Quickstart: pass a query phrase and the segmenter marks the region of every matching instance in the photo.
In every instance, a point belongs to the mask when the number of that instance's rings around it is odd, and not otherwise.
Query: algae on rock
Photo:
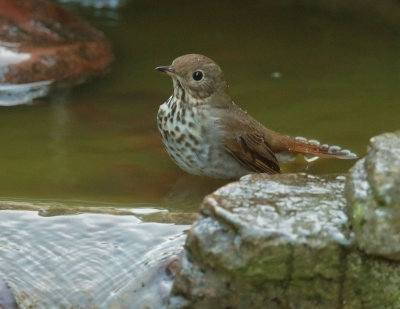
[[[375,255],[398,261],[400,260],[400,131],[393,133],[388,133],[372,138],[369,146],[367,156],[356,163],[356,164],[350,171],[346,185],[346,194],[349,204],[349,211],[357,241],[357,246],[368,254]]]
[[[380,135],[371,139],[367,156],[356,163],[346,180],[346,176],[314,176],[303,174],[269,175],[260,174],[244,176],[240,181],[226,185],[204,199],[199,217],[190,230],[172,291],[169,308],[245,308],[289,308],[298,309],[321,308],[363,309],[400,308],[400,132]]]

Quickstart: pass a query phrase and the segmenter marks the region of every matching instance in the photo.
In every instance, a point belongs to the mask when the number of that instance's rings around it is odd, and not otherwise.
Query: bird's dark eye
[[[194,80],[199,81],[203,78],[203,73],[200,71],[195,71],[192,76]]]

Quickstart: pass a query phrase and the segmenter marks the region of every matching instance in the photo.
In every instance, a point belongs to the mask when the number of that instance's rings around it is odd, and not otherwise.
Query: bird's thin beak
[[[155,70],[157,70],[161,72],[169,74],[174,73],[174,70],[172,66],[158,66],[160,67],[156,67]]]

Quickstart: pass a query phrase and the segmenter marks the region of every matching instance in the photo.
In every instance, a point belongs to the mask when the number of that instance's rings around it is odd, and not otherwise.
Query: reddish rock
[[[109,42],[104,38],[103,34],[79,18],[66,11],[52,2],[45,0],[0,0],[0,83],[17,84],[24,84],[42,81],[70,81],[97,73],[107,67],[113,61],[113,56]]]

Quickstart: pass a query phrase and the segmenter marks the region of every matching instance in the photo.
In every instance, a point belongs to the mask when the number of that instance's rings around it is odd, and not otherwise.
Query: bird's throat
[[[173,87],[174,91],[173,92],[173,96],[178,100],[185,102],[186,100],[187,95],[186,91],[179,80],[175,78],[173,78]]]

